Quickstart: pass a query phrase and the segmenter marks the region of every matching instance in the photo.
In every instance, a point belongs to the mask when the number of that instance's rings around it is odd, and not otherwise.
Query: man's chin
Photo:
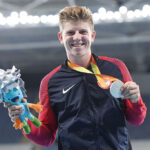
[[[73,54],[74,57],[79,57],[77,58],[84,56],[86,54],[84,53],[79,51],[74,53]]]
[[[86,54],[87,53],[87,49],[82,47],[83,48],[78,47],[80,48],[76,47],[71,47],[71,49],[70,47],[68,51],[72,56],[76,57],[80,57]]]

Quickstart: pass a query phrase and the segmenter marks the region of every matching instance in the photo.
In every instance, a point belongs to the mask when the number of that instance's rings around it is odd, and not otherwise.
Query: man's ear
[[[58,38],[61,44],[63,44],[63,41],[62,32],[58,32]]]
[[[96,35],[96,31],[93,31],[91,36],[92,40],[93,43]]]

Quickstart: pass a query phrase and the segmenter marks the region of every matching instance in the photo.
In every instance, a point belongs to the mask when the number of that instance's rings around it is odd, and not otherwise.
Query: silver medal
[[[110,92],[113,97],[117,98],[121,98],[122,96],[121,92],[121,88],[124,83],[121,81],[115,81],[115,83],[114,81],[110,87]]]

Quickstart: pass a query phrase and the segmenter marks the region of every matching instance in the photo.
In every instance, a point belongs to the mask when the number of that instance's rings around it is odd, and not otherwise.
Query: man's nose
[[[82,36],[79,32],[80,31],[76,31],[73,37],[73,40],[80,40]]]

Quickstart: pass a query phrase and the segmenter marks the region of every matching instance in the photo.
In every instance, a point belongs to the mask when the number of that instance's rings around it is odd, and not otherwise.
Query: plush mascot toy
[[[35,104],[24,102],[22,102],[22,98],[27,97],[25,88],[24,87],[24,81],[20,78],[21,74],[20,75],[20,70],[17,70],[14,65],[12,68],[13,69],[7,69],[6,71],[2,69],[0,69],[0,102],[7,102],[11,104],[12,105],[18,105],[22,107],[22,112],[20,116],[20,118],[16,119],[16,121],[13,126],[17,129],[19,128],[19,129],[23,128],[24,132],[27,134],[29,134],[31,131],[30,127],[27,122],[26,118],[28,118],[36,127],[40,127],[41,126],[41,122],[34,116],[30,113],[29,108],[29,107],[35,109],[36,112],[40,112],[42,109],[42,105],[38,104],[40,103]]]

